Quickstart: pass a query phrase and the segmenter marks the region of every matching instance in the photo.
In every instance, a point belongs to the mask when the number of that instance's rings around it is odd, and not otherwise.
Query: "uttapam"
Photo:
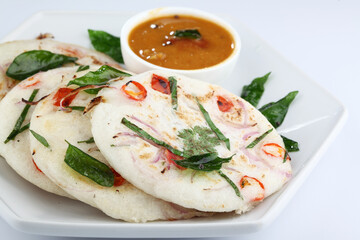
[[[77,199],[99,209],[111,217],[131,222],[142,222],[158,220],[170,220],[190,218],[196,216],[208,216],[209,214],[199,212],[191,209],[187,209],[172,203],[166,202],[153,197],[136,188],[124,179],[114,170],[107,166],[108,164],[92,139],[90,117],[89,113],[84,114],[83,111],[74,110],[70,112],[66,111],[61,111],[57,103],[59,100],[59,92],[66,92],[67,87],[64,81],[64,85],[55,90],[52,94],[37,105],[32,116],[30,130],[36,132],[41,139],[31,136],[31,149],[35,162],[50,179],[64,190]],[[108,185],[98,179],[97,175],[89,173],[93,169],[90,169],[91,163],[86,162],[89,158],[97,164],[102,163],[100,167],[114,174],[114,181]],[[64,98],[67,103],[78,107],[85,106],[96,96],[82,91],[69,98]],[[72,161],[79,161],[85,157],[84,164],[88,165],[83,167],[87,170],[81,171],[77,168],[74,169],[65,159]],[[119,79],[116,81],[124,81]],[[78,162],[75,164],[82,164]]]
[[[279,134],[261,113],[244,100],[221,87],[179,75],[163,71],[151,71],[111,83],[110,88],[103,89],[99,94],[101,101],[94,109],[92,115],[92,131],[96,144],[111,166],[133,185],[153,196],[189,208],[193,208],[201,211],[224,212],[235,211],[240,214],[249,210],[264,199],[280,189],[291,177],[291,169],[290,158],[284,148],[284,144]]]
[[[26,104],[27,100],[29,104],[33,104],[49,94],[63,81],[70,80],[83,75],[88,71],[77,72],[78,67],[66,67],[38,73],[21,82],[10,91],[0,103],[0,130],[0,155],[4,157],[9,165],[21,176],[35,185],[47,191],[60,195],[69,196],[66,192],[50,181],[33,160],[32,156],[35,152],[30,152],[29,133],[29,129],[30,119],[35,106]],[[96,70],[99,66],[92,68]]]
[[[82,65],[88,65],[97,64],[101,65],[106,64],[115,66],[119,65],[111,58],[102,53],[86,48],[73,44],[65,43],[57,41],[50,39],[41,39],[39,40],[21,40],[8,42],[0,44],[0,53],[1,51],[0,60],[0,100],[6,95],[8,91],[16,85],[19,81],[16,80],[7,76],[6,73],[9,67],[15,58],[20,54],[28,51],[35,50],[45,50],[49,51],[53,53],[67,55],[65,56],[77,57],[78,59],[75,63]]]

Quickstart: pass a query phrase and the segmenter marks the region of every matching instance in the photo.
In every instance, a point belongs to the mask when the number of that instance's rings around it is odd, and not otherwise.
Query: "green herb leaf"
[[[273,131],[273,128],[270,129],[264,133],[260,136],[256,138],[253,142],[249,144],[246,148],[252,148],[257,144],[263,139],[271,132]]]
[[[245,85],[242,90],[241,97],[247,101],[255,107],[257,106],[263,94],[264,90],[264,86],[271,72],[270,72],[265,75],[261,77],[257,78],[254,79],[249,85]]]
[[[23,123],[26,117],[28,112],[31,105],[26,105],[20,115],[16,122],[14,127],[12,131],[9,135],[4,142],[5,144],[9,142],[10,140],[14,140],[15,138],[18,134],[27,129],[22,130],[21,126]],[[40,89],[34,89],[29,99],[27,100],[30,102],[32,102],[36,96],[39,90]]]
[[[28,129],[29,129],[30,125],[30,123],[27,124],[20,128],[18,133],[20,133]]]
[[[291,152],[295,152],[300,150],[298,146],[298,142],[295,141],[288,138],[285,138],[287,137],[281,135],[282,139],[283,139],[286,151]]]
[[[105,164],[92,157],[73,145],[66,141],[69,145],[67,149],[64,161],[70,167],[80,174],[89,178],[95,182],[102,186],[109,187],[113,186],[115,178],[113,173],[109,167]]]
[[[44,137],[32,130],[30,130],[30,131],[35,138],[43,145],[46,147],[49,147],[49,145],[47,141]]]
[[[162,146],[168,149],[168,150],[176,155],[185,157],[186,156],[183,152],[176,149],[164,142],[157,139],[153,137],[145,131],[139,127],[132,123],[124,117],[121,122],[123,124],[130,129],[135,132],[141,137],[151,141],[160,146]]]
[[[206,121],[211,129],[217,136],[220,140],[225,142],[227,148],[230,150],[230,140],[224,136],[224,135],[215,125],[212,121],[209,114],[208,113],[198,100],[196,99],[198,105]]]
[[[268,120],[274,127],[275,128],[279,127],[282,123],[288,111],[288,109],[290,105],[298,93],[298,91],[293,91],[288,94],[283,98],[276,102],[272,102],[265,105],[258,110],[268,119]]]
[[[179,38],[194,39],[200,39],[202,37],[200,33],[197,29],[187,29],[183,30],[177,30],[174,32],[174,36]]]
[[[172,105],[174,110],[177,110],[178,105],[177,92],[177,82],[176,78],[171,76],[170,78],[169,76],[170,87],[171,93]]]
[[[196,126],[192,129],[184,129],[180,131],[179,130],[178,137],[184,139],[184,153],[188,156],[198,155],[212,152],[216,152],[214,147],[220,144],[220,140],[218,138],[211,129],[210,129],[206,127]]]
[[[115,60],[120,63],[124,63],[122,55],[120,42],[120,38],[112,35],[106,32],[102,31],[88,29],[88,31],[89,37],[93,46],[96,50],[104,53],[111,57]]]
[[[86,70],[87,70],[91,67],[88,65],[83,65],[79,66],[79,68],[77,70],[77,72],[83,71]]]
[[[70,106],[66,107],[69,108],[73,110],[80,111],[84,111],[85,109],[85,107],[81,106]]]
[[[25,52],[17,56],[11,64],[7,70],[6,75],[14,79],[19,80],[23,80],[41,71],[45,71],[59,67],[64,64],[70,62],[74,62],[78,59],[75,57],[71,57],[59,54],[55,54],[49,51],[43,50],[34,50]]]
[[[186,158],[182,160],[173,160],[177,165],[199,171],[205,171],[207,172],[215,170],[220,170],[222,166],[223,163],[226,163],[230,161],[233,156],[232,156],[228,158],[220,158],[216,152],[214,153],[207,153],[199,155],[195,155],[188,158]]]
[[[79,141],[76,143],[88,143],[86,144],[94,143],[95,142],[93,137],[90,138],[86,140]]]
[[[289,152],[285,150],[283,161],[283,163],[285,163],[287,159],[288,155],[290,157],[288,153]]]
[[[216,171],[218,172],[220,176],[224,178],[231,186],[234,190],[235,191],[236,195],[242,199],[243,199],[243,198],[238,188],[235,183],[220,170]]]
[[[81,87],[91,85],[105,85],[109,80],[120,77],[125,77],[132,76],[129,74],[121,71],[117,69],[111,67],[107,65],[102,65],[99,69],[95,71],[91,71],[87,73],[83,76],[75,79],[71,81],[67,84],[67,86],[72,85],[77,85]],[[92,94],[96,94],[101,90],[99,89],[87,89],[89,90],[85,90],[85,92]]]

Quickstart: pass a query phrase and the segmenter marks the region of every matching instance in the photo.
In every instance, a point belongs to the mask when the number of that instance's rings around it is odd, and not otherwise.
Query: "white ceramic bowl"
[[[241,43],[239,35],[232,26],[225,21],[215,15],[194,9],[173,7],[168,7],[164,8],[158,8],[142,12],[132,17],[123,25],[121,33],[121,48],[125,64],[128,70],[133,72],[138,73],[154,69],[165,70],[180,74],[212,83],[218,83],[229,77],[235,66],[241,49]],[[223,61],[215,65],[205,68],[190,70],[183,70],[166,68],[149,63],[138,56],[132,51],[129,45],[129,34],[136,26],[148,20],[163,16],[175,15],[173,14],[184,15],[188,15],[206,19],[212,21],[225,28],[232,36],[234,40],[235,47],[231,55]]]

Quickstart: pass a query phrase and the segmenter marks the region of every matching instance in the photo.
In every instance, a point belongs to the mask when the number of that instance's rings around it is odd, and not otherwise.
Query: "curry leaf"
[[[120,77],[127,77],[132,75],[114,68],[107,65],[102,65],[99,69],[95,71],[91,71],[87,73],[83,76],[75,79],[71,81],[67,84],[67,86],[72,85],[77,85],[81,87],[91,85],[105,85],[109,80]],[[96,94],[101,90],[99,89],[89,89],[85,91],[91,94]]]
[[[121,50],[120,38],[103,31],[95,30],[88,29],[88,31],[89,37],[93,46],[96,50],[104,53],[111,57],[115,60],[120,63],[124,63]]]
[[[25,52],[17,56],[13,61],[7,70],[6,75],[14,79],[19,80],[23,80],[41,71],[45,71],[59,67],[65,63],[74,62],[78,59],[77,58],[59,54],[55,54],[49,51],[43,50],[34,50]]]
[[[35,138],[43,145],[46,147],[49,147],[50,146],[45,138],[39,134],[32,130],[30,130],[30,131]]]
[[[174,32],[174,36],[179,38],[196,39],[200,39],[202,37],[200,33],[197,29],[187,29],[183,30],[177,30]]]
[[[199,155],[195,155],[188,158],[186,158],[182,160],[174,160],[174,161],[177,165],[199,171],[205,171],[207,172],[215,170],[220,170],[222,166],[223,163],[226,163],[230,161],[233,156],[231,156],[227,158],[220,158],[216,152],[214,153],[207,153]]]
[[[83,71],[86,70],[87,70],[91,67],[88,65],[83,65],[79,66],[79,68],[77,70],[77,72]]]
[[[24,121],[31,106],[32,105],[26,105],[20,115],[16,122],[14,127],[12,131],[9,135],[4,142],[5,144],[9,142],[11,140],[15,139],[16,135],[27,129],[23,129],[22,128],[21,126]],[[32,102],[36,96],[39,90],[40,89],[34,89],[29,99],[27,100],[30,102]],[[22,127],[24,128],[26,126]]]
[[[279,127],[282,123],[288,111],[288,109],[290,105],[298,93],[298,91],[293,91],[288,94],[283,98],[279,100],[276,102],[272,102],[265,105],[258,110],[268,119],[268,120],[273,126],[275,128]]]
[[[83,106],[70,106],[66,107],[69,108],[73,110],[80,111],[84,111],[85,109],[85,107]]]
[[[287,137],[281,135],[282,138],[284,142],[285,148],[288,152],[295,152],[300,150],[298,146],[298,142],[295,141],[288,138],[285,138]]]
[[[264,86],[271,72],[270,72],[265,75],[261,77],[257,78],[254,79],[249,85],[245,85],[242,90],[241,97],[247,101],[255,107],[257,106],[263,94],[264,90]]]
[[[89,178],[95,182],[102,186],[109,187],[113,186],[115,178],[113,173],[109,167],[105,164],[92,157],[73,145],[66,141],[68,144],[68,146],[64,160],[66,164],[77,172],[84,176]]]
[[[76,143],[88,143],[86,144],[94,143],[95,142],[93,137],[90,138],[86,140],[79,141]]]

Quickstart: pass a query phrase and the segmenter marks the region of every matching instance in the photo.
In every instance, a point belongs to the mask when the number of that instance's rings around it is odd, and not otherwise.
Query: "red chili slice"
[[[217,96],[217,101],[218,107],[221,112],[226,112],[228,111],[234,106],[232,102],[228,100],[221,96]]]
[[[69,106],[74,99],[76,97],[77,93],[67,97],[66,96],[70,94],[70,92],[74,89],[68,88],[60,88],[56,93],[53,98],[55,100],[54,105],[59,107],[62,99],[65,98],[63,101],[62,106],[65,107]]]
[[[34,77],[32,77],[25,82],[23,83],[25,84],[18,85],[25,89],[31,87],[33,87],[40,83],[40,81],[38,78],[36,81],[32,81],[34,80]]]
[[[165,155],[167,160],[170,164],[175,165],[178,169],[183,170],[187,169],[185,168],[184,167],[180,166],[173,161],[176,160],[183,160],[184,158],[180,156],[176,155],[168,150],[166,148]]]
[[[151,84],[152,88],[155,90],[165,94],[169,94],[171,93],[170,89],[170,85],[169,81],[165,78],[161,76],[159,76],[155,74],[153,74]]]
[[[123,185],[126,181],[123,177],[112,168],[111,167],[111,171],[114,173],[115,177],[114,186],[117,187]]]
[[[264,191],[255,198],[250,201],[259,201],[264,199],[265,192],[265,188],[263,184],[257,179],[246,175],[242,177],[239,183],[240,183],[240,185],[241,189],[246,188],[244,187],[249,186],[252,184],[248,181],[254,180],[256,181],[263,190]]]
[[[33,158],[32,161],[36,168],[39,172],[43,173],[38,167]]]
[[[284,155],[286,152],[286,150],[279,145],[275,143],[267,143],[269,144],[264,144],[262,147],[262,151],[266,154],[273,157],[278,157],[283,159],[285,157]],[[286,160],[291,160],[289,154],[286,158]]]
[[[121,90],[131,99],[138,101],[141,101],[145,99],[147,95],[147,91],[144,86],[139,83],[139,82],[134,81],[130,81],[128,82],[122,86]],[[136,92],[127,89],[130,84],[132,84],[136,87],[138,91]]]

